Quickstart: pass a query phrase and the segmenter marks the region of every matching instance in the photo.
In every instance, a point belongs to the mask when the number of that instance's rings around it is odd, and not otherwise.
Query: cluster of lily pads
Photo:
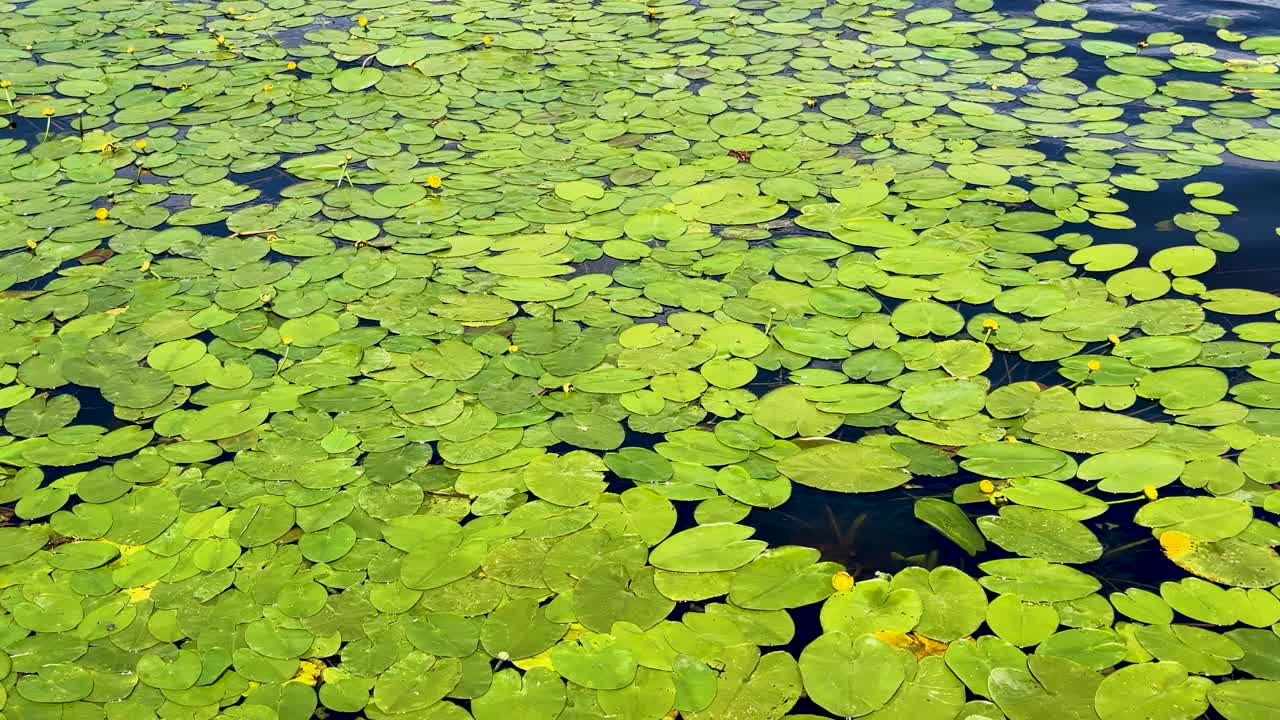
[[[1280,492],[1280,297],[1215,281],[1217,256],[1240,245],[1220,224],[1238,210],[1201,168],[1280,159],[1280,37],[1247,37],[1218,22],[1217,47],[1163,31],[1127,44],[1077,1],[1002,10],[994,0],[563,1],[275,0],[216,3],[37,0],[4,7],[0,45],[0,383],[0,718],[289,720],[358,714],[371,720],[866,717],[882,720],[1191,720],[1213,710],[1229,720],[1259,720],[1280,714]],[[806,548],[754,540],[753,520],[787,503],[794,483],[836,493],[912,493],[917,518],[979,563],[859,573]],[[1103,539],[1138,527],[1174,579],[1150,586],[1098,570],[1131,549]],[[1172,185],[1184,199],[1157,240],[1127,216],[1130,202]]]

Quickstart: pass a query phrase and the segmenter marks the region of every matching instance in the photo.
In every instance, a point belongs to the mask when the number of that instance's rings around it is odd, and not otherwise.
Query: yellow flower
[[[1087,368],[1089,372],[1095,372],[1101,369],[1102,366],[1100,360],[1090,360],[1087,364]]]
[[[43,116],[48,117],[55,115],[55,110],[50,107],[46,107],[41,110]]]
[[[142,262],[140,269],[141,272],[146,272],[150,270],[151,264],[151,260],[147,259]]]
[[[273,89],[273,84],[269,83],[267,83],[263,85],[262,90],[264,92],[271,92]]]
[[[651,16],[656,15],[658,9],[650,7],[647,7],[645,11],[647,15]]]
[[[216,43],[219,45],[224,45],[226,44],[226,40],[225,36],[217,36],[216,39]]]
[[[1142,489],[1143,495],[1149,500],[1157,500],[1159,496],[1158,489],[1153,485],[1145,485]]]
[[[297,63],[292,61],[291,61],[286,64],[286,69],[290,71],[297,69]]]
[[[134,146],[137,150],[141,151],[146,149],[147,145],[147,140],[143,139],[139,139],[135,141]]]
[[[365,27],[369,24],[369,20],[364,16],[359,16],[356,21],[357,25],[361,27]]]
[[[287,682],[296,682],[311,686],[316,686],[323,672],[324,667],[321,663],[311,660],[301,660],[299,663],[299,668],[295,676]]]
[[[999,324],[997,320],[993,319],[985,319],[982,323],[982,328],[985,329],[995,331],[999,329]]]
[[[1162,533],[1159,537],[1159,542],[1164,553],[1171,558],[1175,559],[1180,556],[1184,555],[1194,548],[1194,540],[1192,536],[1186,533],[1173,530]]]
[[[805,105],[809,107],[814,107],[817,103],[816,99],[812,98],[805,98]]]
[[[519,346],[512,344],[507,347],[507,352],[514,353],[519,351]]]
[[[853,588],[855,584],[855,580],[848,572],[841,571],[834,574],[831,581],[833,588],[838,591],[847,591]]]
[[[37,241],[30,239],[26,240],[26,245],[29,249],[33,251],[37,249]]]
[[[995,492],[996,488],[994,483],[988,479],[982,479],[979,484],[979,490],[984,494],[990,495]]]
[[[1004,438],[1004,442],[1011,443],[1015,443],[1019,442],[1017,438],[1013,435],[1009,435]]]
[[[125,52],[129,54],[131,54],[135,52],[135,48],[133,47],[127,47]]]
[[[8,80],[0,80],[0,88],[7,88],[11,86],[12,82]]]
[[[1107,340],[1113,344],[1118,344],[1121,342],[1119,337],[1115,335],[1109,335]]]
[[[105,221],[109,216],[109,211],[107,208],[103,208],[99,207],[101,208],[96,209],[94,214],[95,218],[101,221]]]
[[[290,345],[294,342],[294,338],[290,336],[281,336],[281,343],[285,345]]]
[[[481,38],[482,45],[488,46],[492,44],[492,39],[490,35],[486,35]]]
[[[158,581],[151,582],[134,588],[129,588],[125,590],[126,594],[129,599],[129,604],[136,604],[149,598],[153,588],[157,585]]]
[[[238,14],[239,10],[235,7],[230,7],[225,11],[229,14]]]
[[[443,183],[441,178],[435,175],[429,175],[425,181],[427,186],[433,189],[438,189],[442,187]]]

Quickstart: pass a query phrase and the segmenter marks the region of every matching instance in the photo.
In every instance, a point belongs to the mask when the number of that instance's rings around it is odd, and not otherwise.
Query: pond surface
[[[1280,135],[1280,8],[1269,2],[1158,3],[868,0],[583,2],[57,2],[0,3],[0,719],[493,720],[873,718],[877,720],[1260,720],[1280,715],[1280,385],[1276,173]]]

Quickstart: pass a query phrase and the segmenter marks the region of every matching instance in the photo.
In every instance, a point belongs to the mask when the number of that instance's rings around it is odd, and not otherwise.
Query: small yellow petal
[[[281,339],[282,344],[286,345],[290,345],[294,342],[294,338],[290,336],[282,336]]]
[[[1159,497],[1158,489],[1153,485],[1145,485],[1142,489],[1143,495],[1149,500],[1156,501]]]
[[[1189,552],[1194,548],[1195,544],[1193,537],[1186,533],[1173,530],[1162,533],[1159,537],[1159,542],[1164,553],[1171,558],[1175,559]]]

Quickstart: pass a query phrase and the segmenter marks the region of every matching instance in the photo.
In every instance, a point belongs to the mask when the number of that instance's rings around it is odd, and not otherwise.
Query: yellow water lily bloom
[[[481,38],[482,45],[488,46],[492,44],[492,39],[490,35],[486,35]]]
[[[356,22],[359,27],[365,27],[369,24],[369,20],[365,16],[361,16],[357,18]]]
[[[127,47],[125,51],[127,54],[131,54],[135,52],[135,48],[131,46],[132,47]]]
[[[519,351],[519,346],[512,344],[507,347],[507,352],[514,353]]]
[[[1107,340],[1113,344],[1118,345],[1121,341],[1119,337],[1115,335],[1109,335]]]
[[[36,250],[38,245],[37,241],[31,239],[27,239],[25,245],[31,250]]]
[[[55,115],[55,110],[50,107],[46,107],[41,110],[43,116],[48,117]]]
[[[990,479],[984,479],[979,482],[979,490],[984,494],[990,495],[994,493],[996,489],[995,485]]]
[[[7,88],[12,86],[12,82],[8,80],[0,80],[0,88]]]
[[[999,329],[999,321],[992,319],[987,319],[982,322],[983,329],[992,330],[994,331]]]
[[[151,260],[147,259],[142,262],[139,268],[141,272],[149,272],[151,265]]]
[[[1091,372],[1095,372],[1101,369],[1102,365],[1099,360],[1090,360],[1087,364],[1087,369]]]
[[[262,88],[263,92],[269,92],[273,90],[273,84],[269,83],[265,83]]]
[[[1156,501],[1159,497],[1158,489],[1153,485],[1145,485],[1142,489],[1143,495],[1149,500]]]
[[[137,150],[141,151],[146,149],[147,145],[147,140],[143,139],[139,139],[135,141],[134,146]]]
[[[1191,551],[1195,545],[1193,538],[1189,534],[1179,531],[1171,530],[1163,533],[1159,536],[1159,542],[1164,553],[1168,556],[1175,559]]]
[[[109,210],[106,208],[100,208],[95,211],[94,215],[97,220],[104,221],[109,218]]]
[[[429,175],[425,182],[427,186],[433,189],[438,189],[442,187],[443,183],[442,179],[438,176],[434,175]]]
[[[294,338],[290,336],[281,336],[281,343],[285,345],[290,345],[294,342]]]
[[[225,36],[217,36],[216,39],[216,43],[221,46],[226,44],[226,40]]]
[[[838,591],[847,591],[853,588],[855,584],[855,578],[845,571],[841,571],[834,574],[831,581],[833,588]]]
[[[293,71],[291,70],[296,70],[298,66],[296,62],[291,61],[286,64],[286,70]]]
[[[288,682],[296,682],[313,687],[317,685],[324,669],[324,665],[317,661],[304,659],[299,661],[299,668],[297,672]]]

